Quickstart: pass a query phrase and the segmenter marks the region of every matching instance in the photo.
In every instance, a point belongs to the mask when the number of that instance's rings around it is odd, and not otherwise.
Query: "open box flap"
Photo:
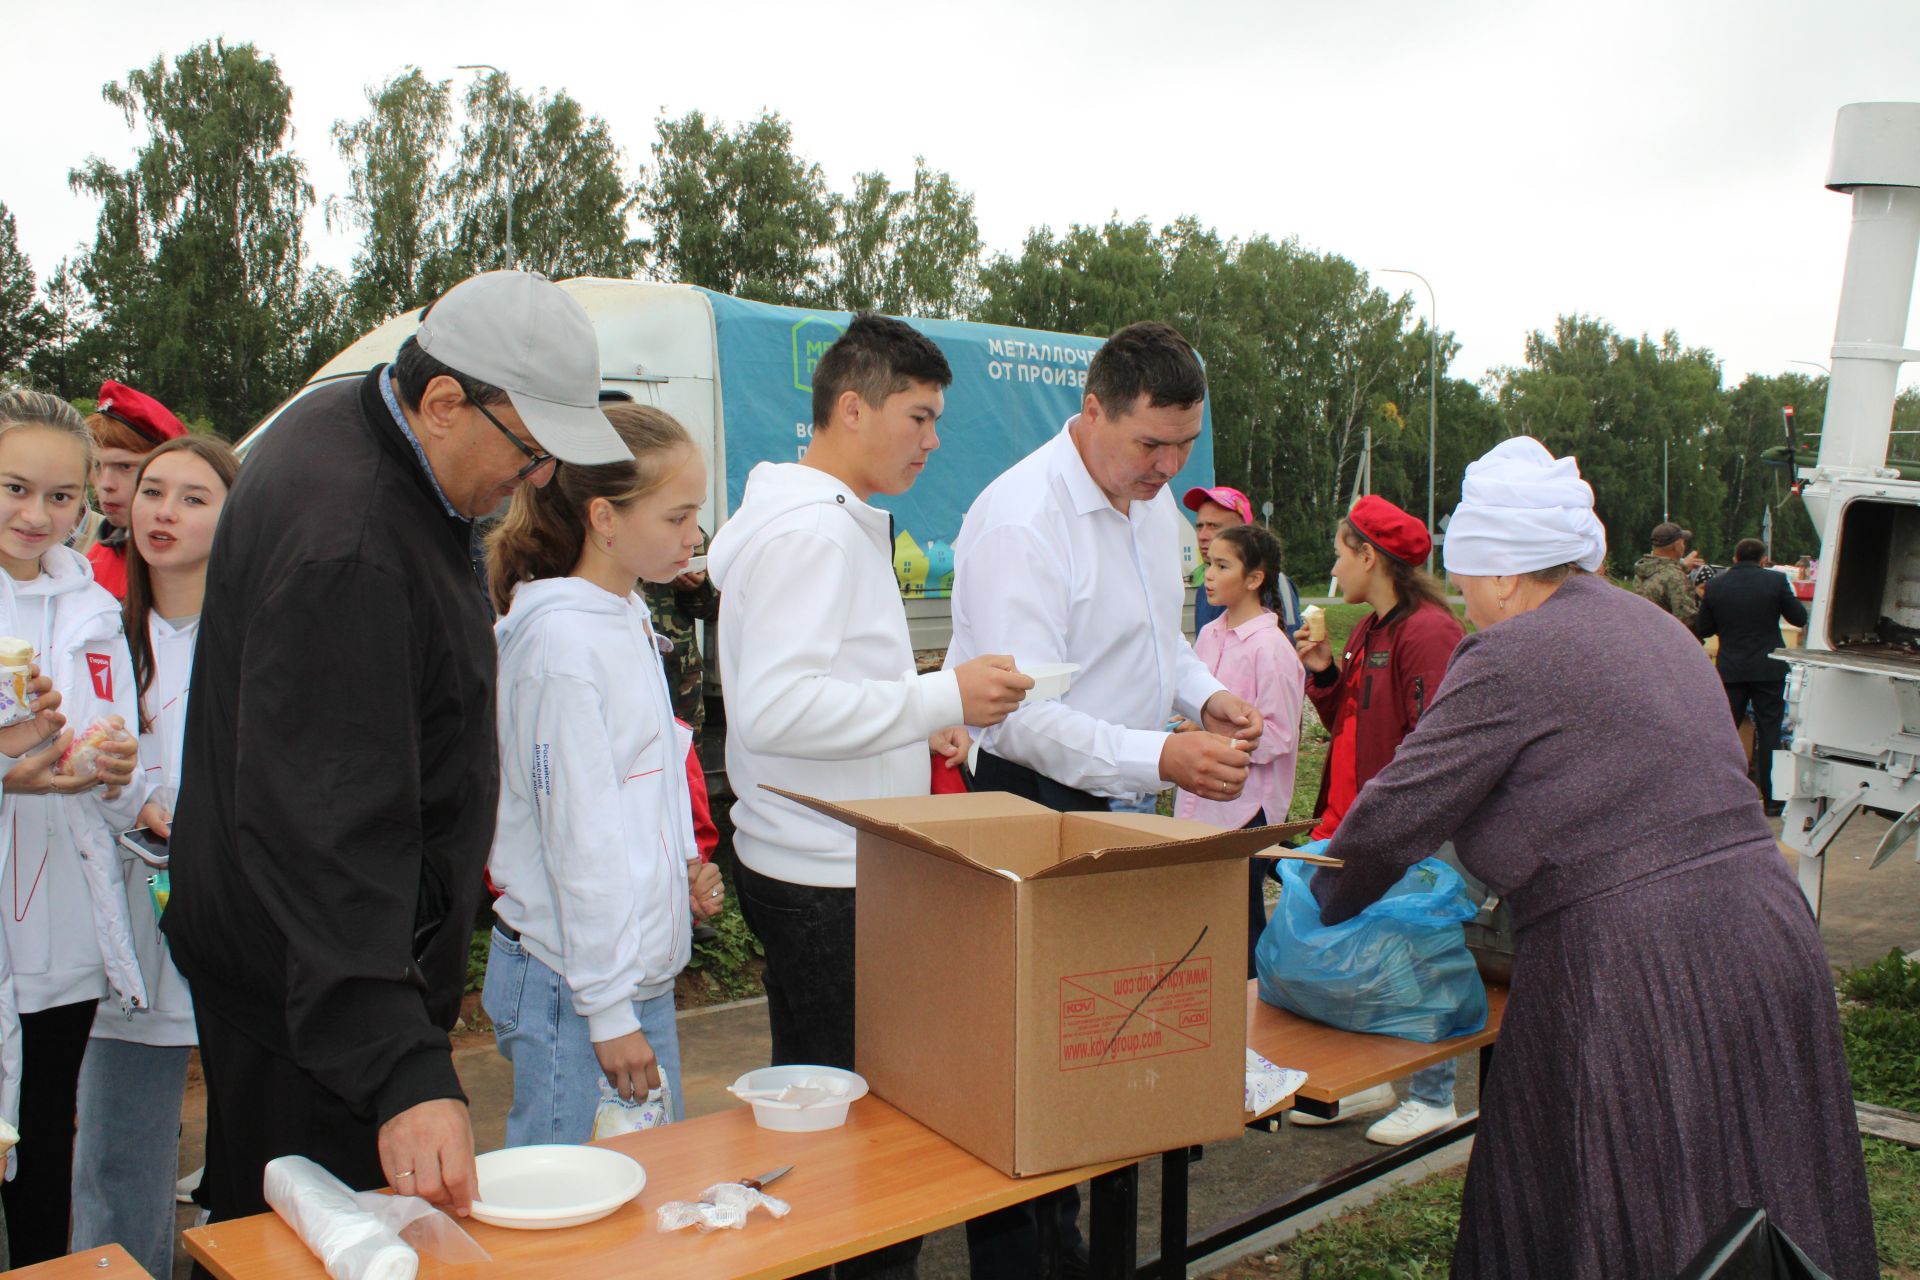
[[[833,802],[761,784],[766,790],[853,827],[943,859],[1002,877],[1008,874],[908,825],[917,821],[973,821],[1009,818],[1058,818],[1053,810],[1005,792],[982,792],[937,796],[917,796]]]
[[[1034,880],[1245,858],[1310,829],[1311,821],[1224,832],[1204,824],[1152,815],[1077,813],[1067,819],[1116,827],[1122,830],[1168,837],[1151,843],[1117,845],[1091,850],[1030,874],[1027,879]],[[1319,865],[1340,865],[1339,861],[1311,855],[1298,855],[1282,850],[1279,856],[1296,858]]]

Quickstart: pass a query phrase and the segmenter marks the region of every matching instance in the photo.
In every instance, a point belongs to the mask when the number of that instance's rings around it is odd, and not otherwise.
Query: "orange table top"
[[[1486,987],[1489,1011],[1485,1027],[1476,1033],[1433,1043],[1423,1043],[1390,1036],[1348,1032],[1317,1023],[1264,1003],[1259,999],[1257,981],[1248,982],[1248,1047],[1280,1066],[1308,1072],[1308,1078],[1296,1097],[1330,1105],[1342,1098],[1494,1043],[1503,1019],[1508,989],[1492,985]]]
[[[597,1223],[551,1232],[506,1230],[471,1221],[465,1224],[477,1241],[515,1274],[598,1278],[636,1275],[786,1277],[919,1236],[1127,1165],[1128,1160],[1021,1179],[1010,1179],[880,1100],[871,1096],[854,1104],[846,1127],[814,1134],[786,1134],[759,1129],[745,1106],[608,1141],[644,1165],[648,1184],[638,1200]],[[1248,1046],[1277,1064],[1310,1074],[1297,1097],[1327,1103],[1494,1042],[1503,1016],[1506,990],[1488,987],[1489,1019],[1482,1032],[1432,1044],[1336,1030],[1261,1003],[1252,981],[1248,987]],[[270,1213],[189,1230],[183,1234],[190,1255],[224,1280],[325,1280],[321,1264],[277,1216]],[[788,1163],[795,1169],[769,1190],[793,1205],[789,1217],[776,1221],[757,1214],[743,1231],[660,1233],[654,1227],[654,1211],[664,1201],[695,1198],[708,1185],[755,1175]],[[421,1280],[456,1279],[479,1272],[422,1257]],[[44,1273],[46,1277],[143,1275],[128,1258],[126,1272],[94,1269],[89,1253],[86,1269]],[[1290,1097],[1265,1114],[1292,1106]]]
[[[110,1244],[103,1247],[86,1250],[60,1258],[6,1272],[8,1276],[34,1280],[153,1280],[142,1267],[118,1244]]]
[[[567,1276],[576,1280],[647,1275],[682,1277],[786,1277],[950,1226],[1132,1163],[1124,1161],[1021,1179],[1010,1179],[873,1096],[855,1103],[844,1128],[795,1135],[759,1129],[745,1106],[605,1142],[642,1162],[648,1177],[640,1198],[594,1224],[554,1231],[513,1231],[470,1221],[464,1225],[495,1260],[494,1274]],[[276,1215],[270,1213],[185,1231],[186,1247],[195,1259],[225,1280],[325,1280],[320,1262]],[[710,1184],[750,1177],[788,1163],[795,1168],[768,1190],[791,1204],[792,1213],[776,1221],[757,1211],[744,1230],[658,1232],[654,1210],[666,1201],[695,1199]],[[480,1276],[478,1267],[450,1265],[422,1257],[421,1278]]]

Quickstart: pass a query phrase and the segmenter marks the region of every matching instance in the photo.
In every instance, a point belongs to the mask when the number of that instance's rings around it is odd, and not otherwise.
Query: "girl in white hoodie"
[[[483,999],[500,1051],[514,1066],[514,1097],[507,1123],[507,1145],[584,1142],[591,1133],[601,1077],[630,1102],[663,1085],[675,1108],[681,1092],[672,982],[690,958],[689,906],[703,920],[720,910],[719,872],[698,860],[684,766],[691,735],[676,724],[649,611],[634,588],[637,579],[664,583],[681,573],[702,536],[696,519],[707,485],[705,462],[682,426],[657,409],[622,403],[606,414],[633,452],[634,461],[587,468],[563,464],[546,487],[521,486],[489,542],[490,581],[498,610],[500,801],[489,873],[499,895]]]
[[[0,878],[0,933],[5,939],[21,1026],[22,1072],[19,1126],[23,1151],[17,1174],[4,1188],[11,1261],[17,1267],[67,1253],[76,1081],[99,1000],[110,995],[121,1008],[146,1004],[117,876],[113,833],[132,826],[144,794],[140,787],[95,787],[80,779],[70,794],[17,796],[6,819],[11,852]],[[109,714],[132,726],[137,718],[130,661],[117,600],[94,583],[86,559],[62,544],[81,517],[91,439],[77,412],[57,398],[27,391],[0,395],[0,634],[27,640],[59,693],[69,725],[82,731]],[[113,746],[132,755],[134,740],[123,732]]]
[[[155,1278],[172,1275],[177,1150],[188,1059],[197,1041],[189,992],[159,933],[152,867],[123,849],[118,851],[125,904],[149,1005],[124,1011],[111,1001],[100,1003],[79,1079],[72,1246],[76,1251],[118,1242]],[[201,603],[217,519],[240,466],[238,458],[224,442],[204,434],[169,441],[147,456],[131,489],[125,615],[139,707],[140,790],[146,797],[138,822],[163,840],[168,836],[178,788],[190,678]]]

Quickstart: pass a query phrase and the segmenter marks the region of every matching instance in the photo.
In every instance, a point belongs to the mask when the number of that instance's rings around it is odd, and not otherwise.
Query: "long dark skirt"
[[[1835,1280],[1874,1280],[1878,1273],[1863,1163],[1829,968],[1810,913],[1776,848],[1757,843],[1567,908],[1520,934],[1510,1001],[1483,1098],[1483,1119],[1469,1169],[1453,1274],[1465,1278],[1540,1277],[1575,1280],[1673,1276],[1738,1207],[1760,1207]]]

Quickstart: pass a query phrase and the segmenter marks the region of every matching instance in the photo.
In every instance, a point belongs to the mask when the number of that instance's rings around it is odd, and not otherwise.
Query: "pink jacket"
[[[1229,830],[1241,827],[1262,811],[1268,823],[1286,822],[1294,785],[1306,674],[1292,642],[1281,632],[1275,614],[1264,612],[1235,628],[1229,628],[1224,615],[1205,626],[1195,640],[1194,651],[1228,690],[1259,707],[1264,722],[1260,742],[1251,754],[1248,782],[1238,799],[1225,802],[1205,800],[1181,789],[1176,798],[1175,817],[1206,822]]]

